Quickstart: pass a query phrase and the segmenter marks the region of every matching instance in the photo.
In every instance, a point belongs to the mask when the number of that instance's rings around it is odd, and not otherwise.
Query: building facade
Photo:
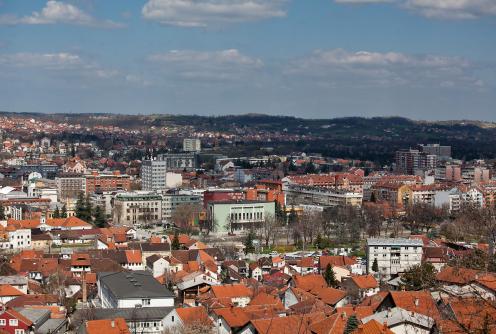
[[[423,244],[422,240],[418,239],[390,238],[368,238],[366,247],[367,259],[367,273],[377,274],[387,278],[398,274],[404,272],[415,265],[420,265],[421,263],[423,251]],[[378,271],[377,272],[373,270],[374,262],[377,262]]]
[[[113,222],[118,225],[133,226],[137,224],[151,224],[160,223],[162,220],[162,197],[156,193],[150,192],[141,191],[137,192],[120,193],[115,196],[114,203]]]
[[[186,138],[184,139],[183,140],[183,151],[188,152],[200,152],[201,150],[201,141],[198,139],[190,138]]]
[[[217,232],[224,232],[250,229],[259,225],[268,217],[274,217],[275,213],[275,202],[257,201],[228,201],[224,202],[209,202],[207,211],[209,218],[213,223]]]

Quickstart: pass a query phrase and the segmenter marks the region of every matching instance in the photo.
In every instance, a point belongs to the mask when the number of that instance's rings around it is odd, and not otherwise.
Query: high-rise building
[[[421,144],[419,145],[421,152],[431,155],[435,155],[439,157],[446,158],[450,158],[451,156],[451,146],[446,146],[438,144],[431,144],[423,145],[425,144]]]
[[[403,174],[408,174],[413,175],[419,170],[423,170],[434,169],[437,164],[437,156],[435,155],[425,153],[418,150],[412,149],[407,150],[401,150],[396,152],[395,160],[396,166],[396,171]]]
[[[155,158],[150,160],[144,160],[142,164],[141,171],[142,185],[142,189],[148,191],[152,191],[165,189],[166,187],[167,161],[161,160]]]
[[[201,150],[201,141],[198,139],[187,138],[183,139],[183,151],[188,152],[200,152]]]

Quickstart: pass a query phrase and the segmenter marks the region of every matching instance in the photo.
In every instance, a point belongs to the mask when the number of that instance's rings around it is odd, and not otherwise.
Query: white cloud
[[[337,85],[347,85],[368,86],[372,85],[391,86],[399,85],[420,86],[440,86],[447,87],[446,83],[450,82],[451,87],[457,85],[475,85],[478,79],[474,77],[472,65],[467,60],[456,57],[449,57],[434,55],[411,55],[395,52],[370,52],[366,51],[352,52],[340,49],[332,50],[316,50],[310,55],[292,62],[285,70],[286,74],[298,77],[315,79]]]
[[[286,13],[282,6],[287,0],[206,0],[202,1],[192,0],[149,0],[144,6],[142,10],[143,17],[149,20],[157,21],[163,24],[187,27],[205,27],[213,25],[254,21],[276,17],[284,17]]]
[[[263,63],[260,59],[247,56],[235,49],[226,49],[228,50],[212,51],[174,50],[160,54],[155,54],[148,57],[148,61],[161,65],[162,70],[169,74],[178,76],[187,79],[232,80],[240,77],[252,71],[263,67]]]
[[[48,53],[44,54],[34,53],[17,53],[13,54],[0,55],[0,65],[12,66],[22,68],[29,68],[29,67],[53,70],[61,70],[65,69],[78,68],[84,65],[83,61],[78,55],[67,53]]]
[[[334,0],[335,3],[346,4],[364,4],[387,3],[396,3],[401,7],[419,14],[428,18],[445,19],[475,19],[484,16],[492,16],[496,15],[496,0]]]
[[[49,0],[40,12],[34,12],[29,16],[18,17],[14,15],[4,15],[0,16],[0,24],[8,25],[23,24],[33,25],[50,24],[55,24],[59,23],[79,25],[104,28],[118,28],[122,27],[122,24],[107,20],[99,20],[86,13],[72,4],[62,2],[53,0]]]
[[[406,0],[405,5],[406,7],[419,13],[427,17],[434,18],[465,19],[472,19],[484,16],[496,15],[496,0]]]

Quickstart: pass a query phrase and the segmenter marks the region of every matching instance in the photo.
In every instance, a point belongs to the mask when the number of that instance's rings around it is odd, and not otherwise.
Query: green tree
[[[53,213],[52,217],[55,218],[60,218],[60,211],[58,207],[57,206]]]
[[[67,210],[66,205],[63,205],[62,210],[60,216],[60,218],[67,218]]]
[[[254,241],[254,233],[251,231],[250,231],[247,236],[244,242],[245,249],[244,250],[245,254],[254,253],[255,249],[253,241]]]
[[[324,240],[324,239],[320,233],[318,233],[316,238],[315,241],[315,247],[317,247],[317,249],[322,249],[326,248],[327,244],[326,240]]]
[[[0,203],[0,220],[5,220],[6,218],[5,211],[4,207],[2,203]]]
[[[86,222],[91,223],[93,219],[92,220],[93,214],[93,209],[92,204],[90,200],[90,196],[88,194],[85,199],[85,210],[87,218]]]
[[[349,334],[351,333],[358,328],[359,323],[357,318],[356,315],[351,315],[348,319],[344,330],[344,334]]]
[[[329,263],[327,266],[323,275],[326,282],[329,287],[336,287],[338,286],[338,282],[335,276],[332,265]]]
[[[75,212],[75,216],[80,219],[85,220],[87,219],[87,214],[86,209],[84,196],[83,192],[81,192],[78,194],[78,198],[76,203]]]
[[[174,234],[174,237],[172,241],[171,248],[174,250],[179,250],[180,248],[179,235],[177,229]]]
[[[401,283],[405,288],[406,290],[413,291],[417,291],[429,289],[435,286],[436,282],[436,275],[437,271],[431,263],[421,263],[423,264],[413,266],[407,271],[404,274],[401,278]]]
[[[97,227],[101,228],[105,226],[106,222],[105,215],[101,207],[99,206],[97,206],[95,210],[94,217],[94,225]]]
[[[372,271],[374,272],[378,272],[379,270],[377,258],[374,258],[374,260],[372,266]]]

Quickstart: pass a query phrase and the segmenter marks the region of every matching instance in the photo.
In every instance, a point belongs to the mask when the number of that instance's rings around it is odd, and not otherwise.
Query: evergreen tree
[[[60,213],[60,218],[67,218],[67,209],[65,204],[62,208],[61,215]]]
[[[245,254],[254,253],[255,249],[253,242],[254,238],[254,233],[251,231],[250,231],[245,240],[244,244],[245,248],[244,250]]]
[[[426,262],[422,264],[412,266],[409,270],[405,272],[401,279],[401,282],[405,289],[411,291],[411,290],[415,291],[424,290],[434,287],[436,283],[436,275],[437,271],[431,263]]]
[[[174,237],[172,241],[171,248],[174,250],[178,250],[180,249],[180,245],[178,231],[176,230],[174,234]]]
[[[58,207],[57,206],[53,213],[52,217],[55,218],[60,218],[60,212]]]
[[[5,211],[4,207],[2,203],[0,203],[0,220],[5,220],[6,218]]]
[[[321,249],[325,248],[324,242],[320,233],[319,233],[316,238],[315,242],[315,246],[317,249]]]
[[[289,214],[288,219],[288,225],[290,226],[294,226],[292,225],[296,224],[298,218],[296,212],[294,208],[294,206],[292,206],[292,207]]]
[[[90,199],[89,195],[87,195],[85,199],[85,210],[87,218],[86,222],[91,223],[93,219],[92,220],[93,214],[93,208]]]
[[[329,263],[327,266],[323,276],[324,276],[324,278],[329,287],[336,287],[338,284],[338,282],[335,276],[332,265]]]
[[[101,228],[105,226],[106,222],[105,216],[103,211],[101,207],[99,206],[97,206],[95,210],[94,217],[94,225],[97,227]]]
[[[81,191],[78,195],[78,198],[76,203],[75,214],[76,217],[81,219],[84,220],[86,219],[86,208],[85,204],[84,195]]]
[[[372,266],[372,270],[373,272],[377,272],[379,271],[377,258],[374,258],[374,260]]]
[[[348,319],[344,330],[344,334],[349,334],[356,330],[358,327],[359,323],[357,318],[356,315],[351,315]]]

